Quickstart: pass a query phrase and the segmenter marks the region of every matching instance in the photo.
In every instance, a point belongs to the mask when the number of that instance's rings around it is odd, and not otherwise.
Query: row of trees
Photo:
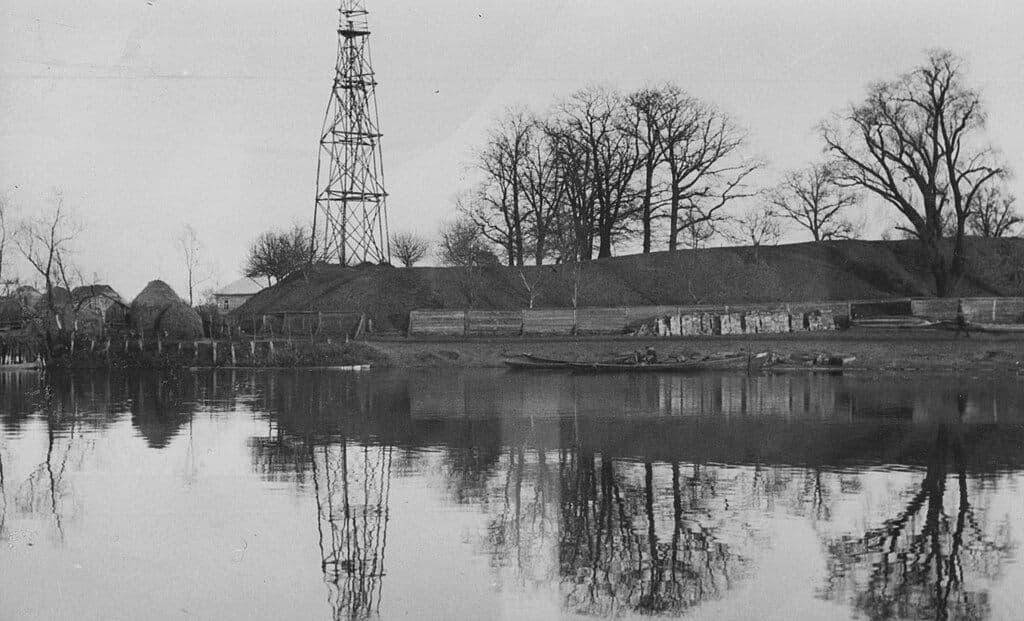
[[[747,134],[727,113],[670,83],[625,94],[603,87],[585,87],[556,104],[546,116],[514,108],[497,121],[473,157],[481,182],[457,201],[462,223],[449,227],[442,238],[469,226],[511,266],[551,261],[580,261],[610,256],[617,245],[638,241],[642,251],[702,246],[715,236],[753,245],[778,241],[784,224],[798,225],[816,241],[856,237],[864,223],[867,196],[892,208],[898,216],[897,233],[922,242],[940,295],[948,294],[964,271],[964,237],[969,234],[995,237],[1013,234],[1022,220],[1004,184],[1008,170],[984,140],[985,115],[979,93],[965,86],[962,62],[949,51],[933,51],[922,65],[891,81],[872,84],[865,99],[818,126],[826,157],[820,162],[786,173],[774,187],[753,187],[754,174],[764,163],[748,154]],[[742,214],[728,207],[734,204],[747,206]]]
[[[669,250],[706,238],[727,203],[752,194],[746,182],[762,163],[743,155],[746,133],[724,112],[689,95],[672,84],[625,94],[593,86],[577,92],[555,106],[550,116],[543,117],[520,110],[510,111],[498,122],[475,157],[483,181],[460,199],[459,210],[480,229],[481,235],[501,249],[508,265],[540,264],[551,258],[565,261],[609,257],[616,245],[639,234],[644,253],[653,250],[660,229],[666,229]]]

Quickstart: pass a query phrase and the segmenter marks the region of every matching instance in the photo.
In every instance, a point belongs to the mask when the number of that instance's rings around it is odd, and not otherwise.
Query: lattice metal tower
[[[370,34],[364,0],[341,0],[336,68],[331,97],[327,108],[321,135],[318,162],[316,203],[312,230],[314,255],[324,260],[345,265],[390,262],[387,214],[380,145],[379,119],[375,91],[376,83],[368,45]]]

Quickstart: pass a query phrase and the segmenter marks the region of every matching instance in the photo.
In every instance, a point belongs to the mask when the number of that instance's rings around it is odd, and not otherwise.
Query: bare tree
[[[1024,223],[1024,219],[1016,208],[1016,197],[1011,194],[1007,194],[998,186],[985,187],[979,194],[976,208],[969,216],[967,221],[968,231],[975,235],[988,238],[995,238],[1012,236],[1018,225]]]
[[[678,89],[672,87],[667,93],[666,113],[662,121],[663,141],[668,168],[669,234],[669,251],[678,249],[680,236],[690,229],[720,222],[723,218],[722,210],[733,200],[751,196],[745,185],[748,176],[762,166],[761,162],[740,156],[747,140],[746,133],[738,127],[731,117],[715,107],[687,95]]]
[[[523,175],[532,141],[536,140],[538,131],[533,120],[524,110],[509,109],[490,132],[485,147],[476,153],[477,167],[485,176],[483,183],[462,203],[464,214],[477,224],[482,235],[505,251],[507,261],[510,266],[523,265],[525,252],[525,222],[529,212],[524,204],[524,188]]]
[[[460,283],[468,305],[472,309],[486,285],[480,275],[482,268],[499,265],[498,259],[488,247],[480,227],[470,219],[464,217],[448,223],[442,228],[439,247],[439,259],[445,264],[462,268],[463,276]]]
[[[177,241],[182,255],[187,277],[188,297],[189,305],[194,306],[194,290],[206,281],[209,276],[200,274],[203,246],[194,227],[190,224],[184,226],[183,230]]]
[[[493,265],[497,262],[495,255],[488,247],[484,236],[478,225],[472,221],[465,218],[461,218],[448,223],[442,228],[439,247],[440,252],[439,257],[442,263],[451,266],[474,267]]]
[[[397,232],[392,235],[391,242],[392,253],[401,263],[405,267],[412,267],[426,256],[430,248],[430,241],[426,238],[420,235],[409,232]]]
[[[568,124],[557,118],[544,126],[552,149],[552,160],[556,175],[559,179],[562,199],[553,212],[552,243],[557,247],[556,262],[587,261],[593,258],[597,211],[595,194],[592,181],[594,165],[592,154],[582,142],[581,138]]]
[[[553,250],[553,240],[558,234],[555,228],[559,225],[561,212],[564,208],[566,182],[560,174],[553,134],[536,119],[534,119],[535,138],[530,141],[521,174],[523,195],[528,213],[526,220],[526,232],[527,244],[533,249],[535,265],[541,265]]]
[[[312,246],[311,238],[306,229],[300,226],[295,226],[286,231],[269,231],[262,234],[251,244],[244,268],[245,276],[252,278],[266,278],[269,284],[274,284],[309,263],[311,257],[316,261],[315,250]]]
[[[768,198],[778,216],[793,221],[810,232],[814,241],[853,238],[857,229],[852,222],[844,217],[845,211],[857,204],[859,198],[853,191],[837,182],[835,166],[824,163],[789,172],[778,186],[768,194]]]
[[[61,189],[55,189],[51,207],[22,222],[18,228],[15,240],[20,252],[31,267],[43,281],[48,320],[44,324],[48,347],[52,345],[53,333],[49,319],[53,319],[59,333],[68,328],[66,314],[67,306],[71,304],[70,290],[62,290],[59,286],[63,281],[65,287],[70,286],[70,276],[74,268],[68,263],[72,243],[81,230],[72,221]]]
[[[880,197],[895,208],[906,219],[906,227],[924,246],[939,297],[952,295],[965,269],[963,238],[969,216],[978,206],[979,192],[1005,175],[1005,169],[997,161],[989,147],[979,144],[978,134],[984,129],[985,116],[978,93],[963,84],[962,61],[949,51],[938,50],[930,53],[925,63],[895,80],[872,85],[864,102],[851,108],[838,119],[822,125],[821,132],[827,150],[837,161],[838,181],[846,185],[861,187]],[[952,225],[952,251],[947,250],[943,242],[947,223]]]
[[[641,166],[641,157],[638,144],[626,129],[629,119],[623,97],[615,91],[593,86],[576,92],[560,104],[556,122],[566,143],[563,147],[583,151],[587,166],[590,188],[586,199],[597,212],[591,212],[594,233],[597,239],[599,258],[610,257],[615,241],[629,231],[630,224],[637,211],[635,203],[637,192],[633,184],[634,176]]]
[[[753,246],[755,259],[759,259],[759,248],[763,245],[775,245],[782,237],[782,228],[778,217],[769,206],[762,206],[750,210],[732,222],[732,227],[727,234],[732,241],[739,244]]]
[[[657,173],[665,162],[666,142],[667,135],[665,131],[666,120],[675,113],[674,106],[677,102],[678,89],[670,84],[660,88],[644,88],[627,96],[627,109],[630,118],[625,130],[631,134],[639,150],[642,185],[640,192],[640,204],[639,217],[642,228],[642,253],[651,253],[654,222],[659,205],[656,199],[657,189]]]
[[[0,286],[7,288],[14,283],[7,272],[8,262],[9,257],[6,252],[9,235],[7,217],[10,203],[5,193],[0,193]]]

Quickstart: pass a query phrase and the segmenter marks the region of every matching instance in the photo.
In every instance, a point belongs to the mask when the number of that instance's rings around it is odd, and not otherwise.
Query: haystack
[[[170,338],[187,339],[202,337],[202,323],[198,314],[182,300],[178,297],[172,288],[161,280],[154,280],[149,283],[132,302],[130,308],[130,325],[144,336],[160,333]]]

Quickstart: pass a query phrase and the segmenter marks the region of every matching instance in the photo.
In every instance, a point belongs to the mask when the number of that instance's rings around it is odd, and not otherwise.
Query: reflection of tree
[[[335,619],[361,619],[377,614],[380,603],[386,542],[391,469],[391,446],[350,446],[342,442],[319,446],[309,445],[318,513],[318,528],[324,578],[329,586],[329,600]]]
[[[567,461],[563,477],[561,563],[566,608],[575,612],[606,615],[631,610],[651,614],[679,614],[702,602],[718,598],[731,587],[736,574],[746,562],[717,537],[715,527],[708,525],[707,494],[715,494],[701,474],[699,467],[694,467],[694,476],[683,481],[679,462],[671,465],[671,515],[656,501],[665,491],[656,489],[654,464],[649,461],[643,463],[642,490],[630,489],[612,460],[581,451]],[[670,524],[667,536],[659,533],[664,522]]]
[[[501,465],[505,468],[488,528],[486,540],[494,565],[510,571],[520,585],[542,586],[553,579],[559,582],[563,608],[572,613],[599,616],[636,612],[647,614],[680,614],[702,602],[721,597],[746,567],[746,561],[718,536],[718,526],[729,518],[730,509],[722,509],[716,496],[714,475],[695,464],[689,477],[679,463],[667,465],[616,460],[580,446],[562,448],[553,453],[541,449],[529,450],[521,443],[510,447]]]
[[[959,429],[944,424],[938,430],[928,458],[925,475],[920,487],[897,516],[855,538],[843,538],[829,542],[829,581],[823,596],[830,599],[846,599],[873,620],[900,619],[984,619],[990,615],[987,591],[971,590],[970,577],[992,579],[998,575],[1012,548],[1007,530],[1002,526],[994,536],[989,536],[980,525],[970,502],[963,442]],[[955,471],[956,489],[955,517],[946,514],[947,483],[950,460]]]
[[[558,531],[556,503],[558,496],[558,483],[545,451],[537,451],[534,461],[523,445],[519,445],[508,449],[508,466],[501,493],[500,511],[488,522],[487,543],[492,553],[492,562],[498,566],[512,566],[520,586],[528,581],[534,585],[542,585],[555,578],[552,560],[554,538]]]
[[[15,493],[15,505],[18,512],[24,514],[46,516],[51,520],[58,539],[64,540],[64,520],[73,509],[68,503],[72,493],[66,475],[73,464],[79,465],[84,455],[76,450],[75,441],[78,423],[78,405],[75,387],[72,381],[70,391],[65,395],[70,399],[68,404],[63,403],[51,385],[44,385],[38,393],[38,407],[46,418],[47,443],[44,461],[34,468]]]

